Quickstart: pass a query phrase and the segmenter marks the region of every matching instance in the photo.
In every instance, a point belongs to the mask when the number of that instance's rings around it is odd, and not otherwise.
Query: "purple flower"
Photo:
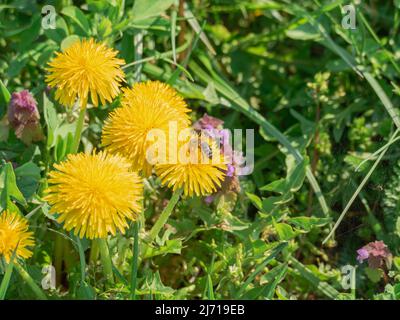
[[[227,145],[229,145],[230,141],[230,135],[229,130],[225,129],[223,129],[219,131],[219,135],[221,140],[221,145],[225,147]]]
[[[367,250],[363,248],[362,248],[358,250],[357,251],[357,255],[358,253],[357,260],[360,262],[358,263],[362,263],[365,259],[368,259],[369,255],[369,254],[368,250]]]
[[[226,161],[228,162],[226,174],[225,178],[218,190],[213,195],[209,196],[204,199],[205,203],[211,204],[216,196],[230,192],[234,192],[236,193],[240,192],[240,183],[237,175],[239,166],[243,164],[243,156],[241,152],[234,152],[231,144],[230,133],[229,129],[224,129],[223,127],[224,121],[220,119],[204,114],[204,116],[194,123],[193,128],[196,131],[214,140],[216,144],[220,147],[220,151]]]
[[[204,116],[194,123],[193,127],[197,130],[208,129],[221,129],[223,125],[224,121],[220,119],[204,114]]]
[[[234,175],[235,171],[235,167],[231,164],[227,164],[227,170],[226,174],[228,177],[232,177]]]
[[[214,198],[214,196],[206,196],[204,199],[205,203],[209,205],[210,204],[213,202]]]
[[[368,264],[370,268],[375,268],[373,269],[381,268],[385,264],[389,269],[391,264],[392,259],[392,255],[385,243],[382,241],[374,241],[376,242],[371,242],[356,251],[358,254],[357,259],[361,264],[364,260],[368,260]]]
[[[11,126],[15,131],[15,135],[25,143],[29,144],[33,141],[37,141],[42,140],[43,136],[39,121],[40,117],[37,107],[37,102],[28,90],[24,90],[18,93],[14,92],[10,100],[8,112],[8,120]]]

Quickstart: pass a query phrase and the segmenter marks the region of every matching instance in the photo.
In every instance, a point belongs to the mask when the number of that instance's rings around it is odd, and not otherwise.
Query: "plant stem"
[[[160,231],[167,221],[180,197],[182,193],[182,189],[177,189],[173,194],[170,200],[167,205],[164,209],[156,222],[150,231],[150,238],[152,242],[155,238],[156,238]]]
[[[61,285],[62,277],[62,266],[64,250],[63,240],[64,240],[61,235],[57,234],[56,233],[55,240],[55,244],[54,251],[55,249],[54,258],[54,265],[56,273],[56,281],[57,285]]]
[[[81,138],[82,129],[83,129],[84,122],[86,111],[86,106],[85,108],[81,108],[77,122],[74,139],[73,142],[71,153],[76,154],[78,151]]]
[[[32,290],[40,300],[47,300],[47,296],[44,293],[35,282],[26,270],[17,262],[15,262],[14,266],[19,273],[20,275],[23,279],[30,287]]]
[[[114,277],[112,267],[112,262],[109,250],[106,239],[98,239],[98,245],[102,262],[104,274],[106,278],[107,283],[110,285],[114,285]]]
[[[140,221],[136,221],[134,224],[133,228],[134,234],[133,257],[132,269],[131,278],[131,300],[135,300],[136,289],[137,283],[138,260],[139,256],[139,225]]]
[[[14,252],[10,261],[7,265],[6,268],[6,270],[0,285],[0,300],[4,300],[6,295],[9,284],[13,271],[14,267],[15,251]]]
[[[98,242],[96,240],[92,240],[91,250],[90,253],[89,264],[96,264],[97,258],[98,260],[99,253],[99,249]]]
[[[134,53],[135,61],[141,60],[142,59],[143,51],[143,32],[141,31],[136,31],[134,37],[134,47],[135,51]],[[142,68],[142,64],[138,64],[135,68],[134,73],[134,78],[136,82],[140,82],[141,78]]]
[[[80,240],[78,236],[76,236],[76,239],[79,253],[81,270],[81,279],[82,285],[85,281],[86,275],[86,264],[84,251]]]
[[[185,0],[179,0],[178,14],[181,19],[179,24],[180,26],[180,31],[178,37],[178,45],[180,46],[184,44],[185,42],[185,36],[187,33],[187,27],[184,14],[185,8],[184,9],[185,4]],[[187,51],[183,51],[179,56],[179,61],[182,62],[184,61],[187,55]]]

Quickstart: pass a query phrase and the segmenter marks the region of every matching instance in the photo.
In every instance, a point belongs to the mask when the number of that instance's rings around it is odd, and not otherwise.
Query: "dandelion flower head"
[[[59,164],[54,165],[55,170],[51,171],[49,181],[50,186],[46,191],[45,199],[52,206],[50,213],[59,215],[57,221],[64,224],[64,228],[68,231],[73,230],[75,234],[82,238],[85,236],[90,239],[107,237],[108,233],[115,235],[118,229],[123,234],[128,226],[128,220],[135,220],[141,209],[141,204],[143,189],[142,181],[138,174],[130,170],[130,164],[121,156],[108,154],[104,151],[99,153],[87,154],[81,153],[68,156],[67,160]]]
[[[52,87],[56,87],[55,98],[62,104],[66,106],[72,106],[78,97],[81,108],[85,108],[90,97],[93,105],[98,107],[99,101],[104,105],[106,101],[111,102],[119,93],[121,83],[125,81],[125,76],[120,66],[124,64],[124,60],[116,58],[117,51],[107,47],[105,44],[98,43],[92,39],[86,40],[76,41],[62,53],[56,53],[56,57],[48,64],[49,75],[46,76],[46,82]]]
[[[29,225],[27,220],[22,216],[15,212],[4,211],[0,215],[0,256],[4,256],[5,260],[9,263],[14,252],[16,257],[23,258],[29,258],[32,256],[32,252],[28,247],[34,246],[33,232],[28,231]]]
[[[166,185],[174,191],[182,187],[185,196],[203,196],[211,194],[217,191],[225,177],[227,168],[226,162],[214,140],[201,138],[194,133],[188,137],[189,138],[179,143],[177,163],[162,163],[155,165],[156,173],[160,178],[163,184]]]
[[[108,151],[115,153],[119,153],[128,158],[132,163],[134,170],[142,171],[145,176],[150,176],[153,165],[146,160],[146,153],[151,143],[148,138],[149,133],[155,129],[161,130],[168,137],[173,134],[172,128],[176,128],[176,133],[190,125],[190,119],[188,114],[190,110],[183,99],[173,88],[166,84],[156,81],[149,81],[142,83],[138,83],[129,89],[123,89],[124,93],[121,102],[121,107],[114,110],[106,121],[103,128],[102,139],[102,143]]]

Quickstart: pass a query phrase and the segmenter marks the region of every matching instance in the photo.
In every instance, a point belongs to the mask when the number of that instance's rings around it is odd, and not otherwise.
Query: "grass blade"
[[[133,230],[134,234],[133,257],[132,264],[131,285],[131,299],[135,301],[137,282],[138,263],[139,253],[139,221],[135,221],[137,222],[134,222]]]
[[[367,182],[374,171],[389,148],[391,144],[390,142],[392,142],[396,137],[400,129],[397,129],[390,139],[390,140],[386,147],[381,153],[371,168],[358,187],[354,193],[344,209],[330,232],[326,238],[324,239],[323,244],[325,244],[334,233],[343,219],[345,215],[362,189]]]
[[[400,120],[398,114],[394,108],[393,105],[380,85],[376,79],[368,72],[364,72],[365,79],[366,79],[377,95],[391,117],[396,126],[396,127],[400,129]]]
[[[256,267],[256,269],[250,275],[241,287],[236,295],[236,299],[239,299],[242,295],[246,289],[248,285],[252,282],[259,273],[263,271],[267,264],[273,260],[288,244],[287,242],[282,242],[272,250],[272,251],[264,261]]]
[[[13,270],[14,266],[14,262],[16,251],[16,249],[15,249],[9,262],[6,268],[6,272],[5,273],[2,281],[0,287],[0,300],[4,300],[6,295],[6,294],[9,284]]]
[[[315,287],[322,293],[329,298],[334,299],[336,299],[340,293],[334,288],[332,286],[325,282],[321,282],[321,280],[319,279],[300,262],[296,259],[292,257],[291,256],[290,260],[293,265],[294,268],[299,272],[301,276],[309,282]]]

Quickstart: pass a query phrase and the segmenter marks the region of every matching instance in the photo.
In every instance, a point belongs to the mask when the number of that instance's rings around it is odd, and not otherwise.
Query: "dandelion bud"
[[[42,130],[39,123],[40,116],[37,107],[37,102],[28,90],[24,90],[22,91],[13,93],[9,105],[8,114],[8,118],[10,125],[15,131],[16,136],[24,142],[24,143],[29,144],[33,141],[40,141],[43,137]]]

